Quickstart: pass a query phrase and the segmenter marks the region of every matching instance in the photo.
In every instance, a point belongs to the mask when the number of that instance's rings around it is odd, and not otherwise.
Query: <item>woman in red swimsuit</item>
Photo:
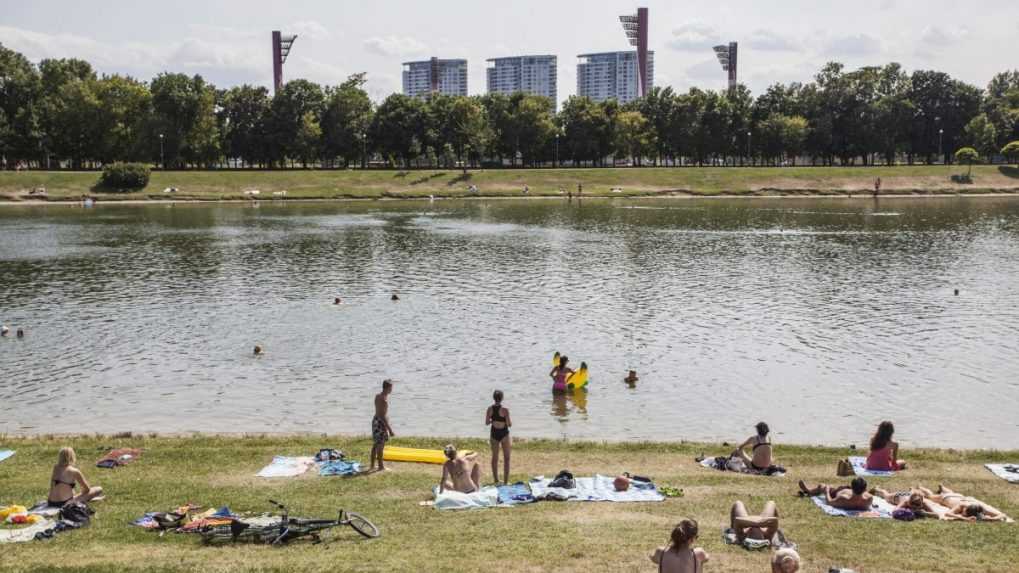
[[[871,451],[867,458],[865,466],[867,470],[894,471],[906,469],[905,461],[898,459],[898,443],[892,440],[894,432],[894,427],[891,421],[882,421],[870,442]]]

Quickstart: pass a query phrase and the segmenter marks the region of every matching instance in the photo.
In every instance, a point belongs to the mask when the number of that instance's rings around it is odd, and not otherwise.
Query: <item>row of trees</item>
[[[16,164],[49,167],[52,162],[79,168],[121,161],[145,161],[176,168],[237,165],[264,167],[307,166],[346,166],[365,162],[369,156],[393,166],[466,166],[487,162],[530,166],[548,164],[602,165],[621,158],[636,164],[786,164],[804,158],[814,164],[844,165],[881,163],[950,161],[954,149],[969,145],[987,157],[998,153],[1008,142],[1019,140],[1019,70],[1000,73],[982,90],[937,71],[904,72],[898,64],[847,71],[838,63],[827,64],[809,84],[775,84],[755,99],[746,87],[721,92],[692,89],[685,93],[658,88],[629,105],[571,96],[558,113],[550,99],[525,94],[460,97],[437,95],[424,100],[395,93],[375,106],[364,90],[364,74],[356,74],[338,86],[322,86],[306,80],[289,81],[274,97],[264,88],[244,85],[220,91],[200,77],[165,72],[147,83],[119,75],[98,76],[89,63],[78,59],[47,59],[35,66],[20,54],[0,46],[0,155],[8,168]]]

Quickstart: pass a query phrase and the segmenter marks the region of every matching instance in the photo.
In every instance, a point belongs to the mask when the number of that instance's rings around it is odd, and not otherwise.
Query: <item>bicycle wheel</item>
[[[357,513],[351,512],[346,512],[346,521],[353,529],[366,538],[375,538],[379,537],[380,533],[378,529],[373,523],[363,516]]]

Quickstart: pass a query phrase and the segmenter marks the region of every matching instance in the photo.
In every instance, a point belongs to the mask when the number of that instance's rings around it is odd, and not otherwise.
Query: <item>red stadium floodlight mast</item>
[[[296,39],[298,35],[292,35],[284,36],[277,30],[272,32],[273,67],[274,83],[274,95],[282,89],[283,81],[283,76],[282,74],[283,66]]]
[[[647,94],[648,74],[648,11],[647,7],[640,7],[636,14],[619,16],[625,34],[631,46],[637,47],[639,86],[639,92],[638,97],[642,97]]]
[[[723,45],[715,46],[713,49],[721,65],[723,70],[728,72],[728,88],[731,93],[737,87],[738,53],[738,46],[737,42],[730,42],[727,46]]]

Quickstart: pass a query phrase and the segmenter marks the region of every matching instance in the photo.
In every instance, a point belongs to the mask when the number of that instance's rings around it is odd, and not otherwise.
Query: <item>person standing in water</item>
[[[873,195],[876,199],[880,191],[881,185],[881,179],[882,178],[878,177],[875,179],[874,186],[874,190]]]
[[[490,434],[491,452],[491,467],[495,483],[500,484],[498,469],[500,448],[502,450],[504,470],[503,475],[503,482],[508,484],[510,465],[510,459],[512,444],[510,433],[511,422],[509,410],[502,405],[503,393],[500,389],[493,393],[494,404],[487,409],[485,424],[491,426]]]
[[[385,445],[391,436],[395,435],[391,427],[388,416],[388,398],[392,391],[394,381],[387,379],[383,381],[382,392],[375,395],[374,401],[375,411],[372,421],[372,431],[373,445],[371,453],[370,468],[382,471],[386,469],[383,462],[383,456]]]
[[[567,389],[566,381],[569,375],[573,375],[574,371],[567,367],[568,360],[568,356],[561,356],[558,366],[554,366],[549,375],[553,380],[553,393],[558,394],[564,394]]]

